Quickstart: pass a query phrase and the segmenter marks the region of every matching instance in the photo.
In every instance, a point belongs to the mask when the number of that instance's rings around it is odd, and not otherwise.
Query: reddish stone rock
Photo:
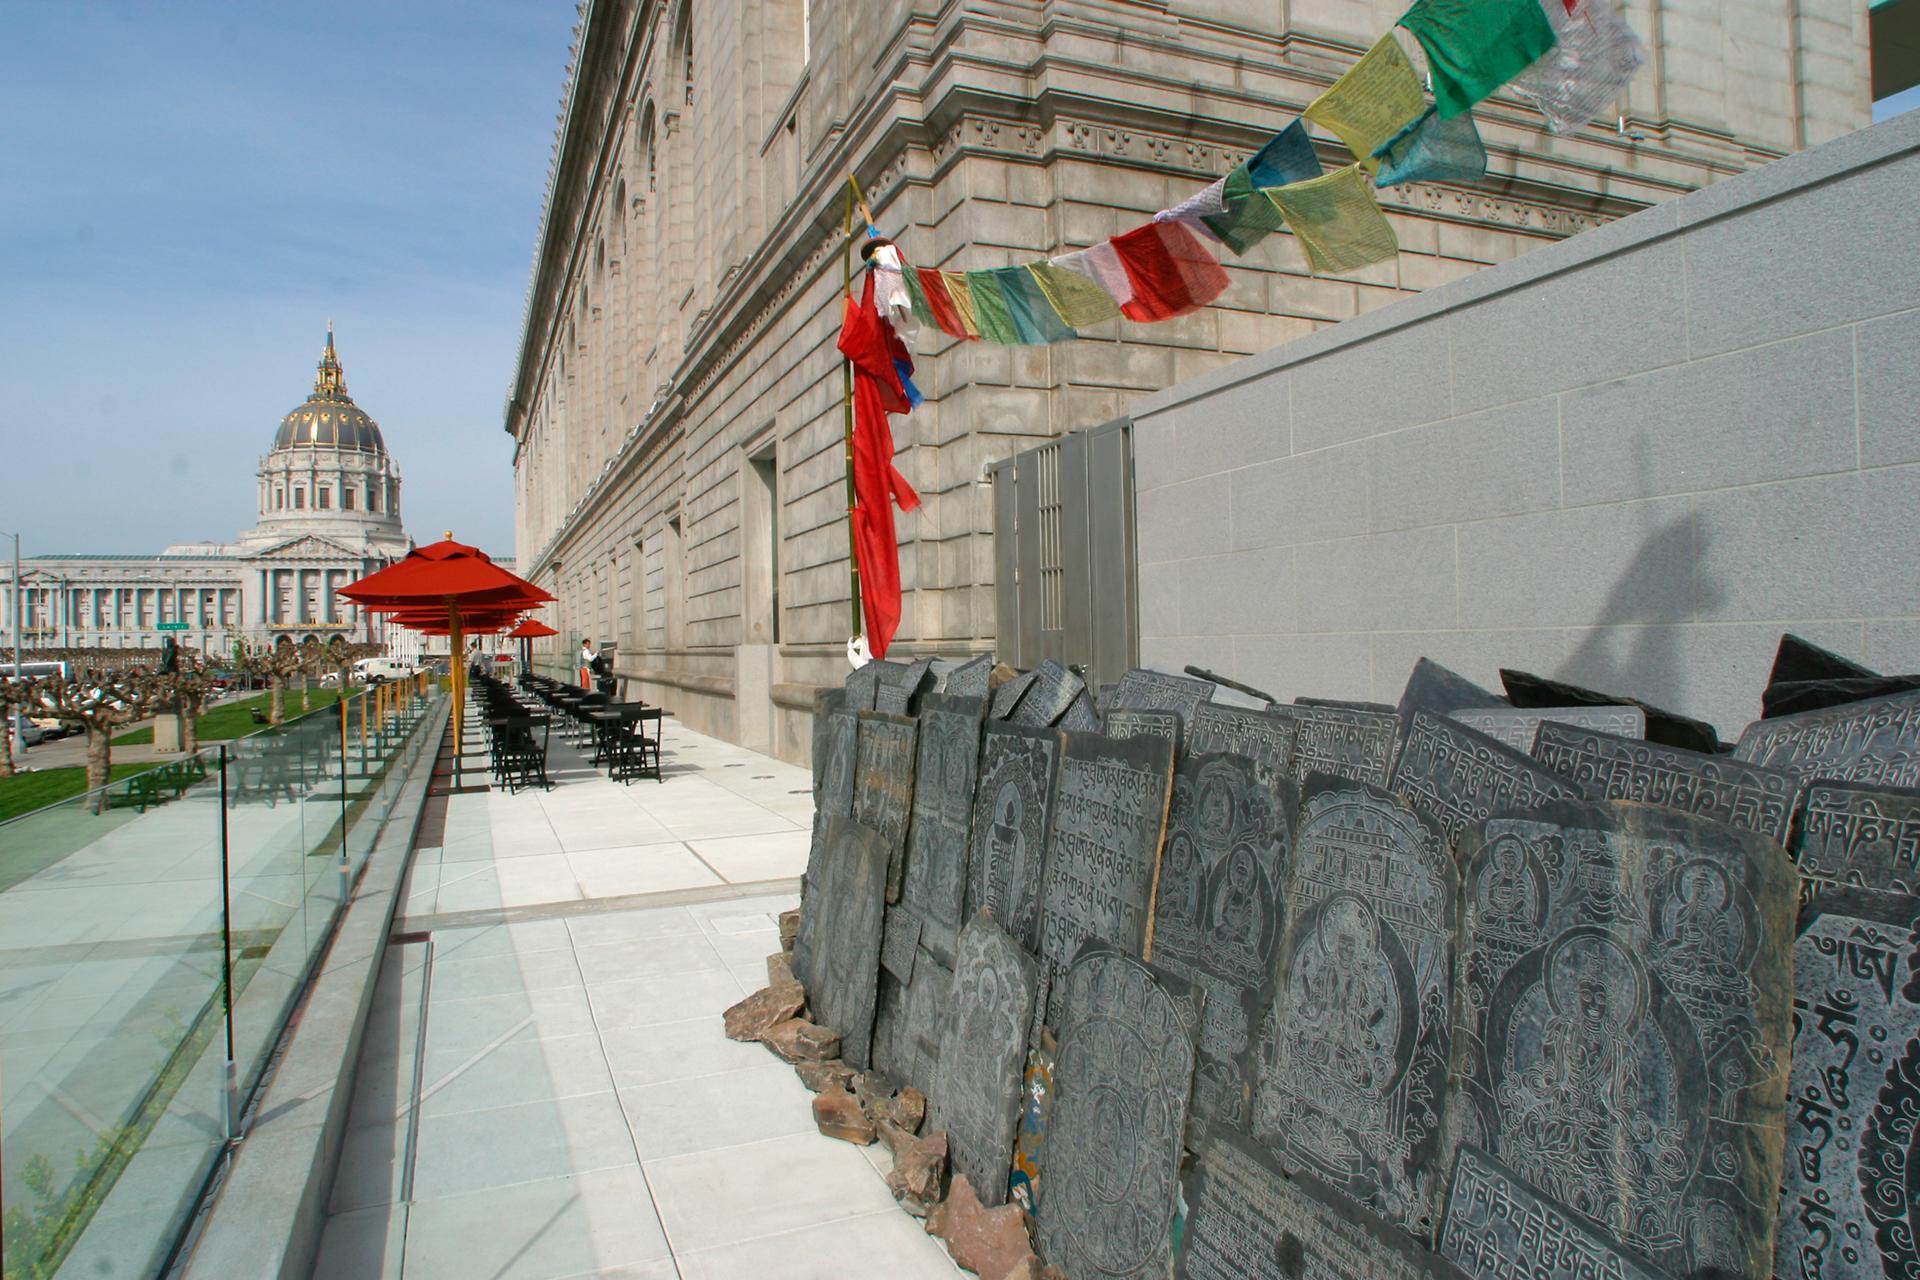
[[[803,1061],[795,1063],[796,1071],[803,1085],[813,1092],[818,1093],[830,1088],[838,1088],[845,1090],[849,1087],[854,1073],[842,1060],[836,1058],[825,1061]]]
[[[944,1240],[955,1263],[984,1277],[1004,1277],[1033,1254],[1022,1211],[1013,1203],[992,1209],[984,1208],[966,1176],[957,1176],[946,1199],[930,1213],[924,1230]]]
[[[760,1036],[760,1040],[787,1062],[824,1061],[835,1058],[839,1051],[839,1035],[828,1028],[822,1027],[800,1018],[789,1018],[772,1026]]]
[[[794,946],[800,922],[800,910],[797,908],[780,913],[778,923],[781,946],[783,952],[790,955]]]
[[[798,983],[769,985],[726,1010],[724,1015],[725,1033],[731,1039],[748,1042],[759,1040],[769,1028],[798,1014],[805,1004],[805,992]]]
[[[837,1087],[824,1090],[813,1099],[812,1108],[817,1129],[823,1135],[859,1145],[870,1145],[875,1139],[875,1128],[858,1098]]]
[[[868,1104],[877,1118],[885,1120],[910,1133],[918,1133],[926,1115],[926,1097],[911,1086],[907,1086],[891,1097]]]
[[[886,1119],[875,1117],[876,1130],[881,1141],[896,1160],[900,1157],[901,1152],[917,1140],[915,1135]]]
[[[894,1149],[894,1165],[885,1180],[895,1198],[910,1213],[918,1217],[926,1217],[932,1207],[939,1202],[948,1158],[947,1135],[942,1130],[923,1138],[909,1139],[905,1145]]]
[[[1052,1280],[1058,1275],[1061,1280],[1066,1280],[1056,1269],[1043,1266],[1037,1256],[1030,1254],[1014,1266],[1002,1280]]]
[[[776,952],[767,957],[766,964],[769,986],[775,986],[796,982],[791,966],[791,958],[787,952]]]

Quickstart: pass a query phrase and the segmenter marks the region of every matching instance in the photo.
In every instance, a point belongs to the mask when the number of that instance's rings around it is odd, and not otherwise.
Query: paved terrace
[[[765,957],[778,949],[777,913],[796,905],[812,818],[809,772],[691,732],[667,721],[664,782],[612,783],[555,739],[555,790],[449,796],[442,830],[429,810],[375,997],[316,1275],[327,1280],[606,1276],[716,1280],[844,1276],[951,1277],[962,1274],[885,1189],[885,1148],[857,1148],[815,1133],[808,1094],[790,1067],[760,1047],[724,1038],[721,1011],[765,983]]]

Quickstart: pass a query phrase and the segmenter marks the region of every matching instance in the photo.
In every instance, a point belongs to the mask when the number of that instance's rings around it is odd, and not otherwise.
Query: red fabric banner
[[[1133,287],[1133,297],[1122,305],[1123,314],[1138,322],[1158,322],[1207,306],[1224,291],[1230,281],[1224,269],[1194,234],[1179,222],[1150,222],[1111,239]]]
[[[876,309],[872,274],[868,272],[860,301],[847,296],[838,348],[852,365],[854,421],[852,466],[855,494],[852,516],[868,646],[875,659],[884,658],[898,626],[901,610],[901,591],[897,540],[892,505],[909,512],[921,505],[917,494],[893,464],[894,446],[887,414],[911,411],[895,360],[904,361],[911,370],[911,354]]]

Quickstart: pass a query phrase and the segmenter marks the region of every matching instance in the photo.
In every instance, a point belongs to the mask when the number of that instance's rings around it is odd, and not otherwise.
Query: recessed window
[[[356,493],[350,486],[342,489],[342,510],[354,510],[356,505]]]
[[[379,488],[370,486],[367,491],[367,510],[371,512],[377,512],[381,509]]]
[[[294,509],[305,509],[305,489],[300,487],[295,487],[293,491]]]
[[[274,508],[277,510],[284,509],[286,496],[284,489],[276,488],[274,492]]]
[[[325,486],[320,486],[316,492],[316,505],[318,509],[326,510],[331,508],[331,489]]]

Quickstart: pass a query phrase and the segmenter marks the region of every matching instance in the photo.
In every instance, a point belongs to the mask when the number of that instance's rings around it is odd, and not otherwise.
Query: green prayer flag
[[[920,323],[938,329],[939,325],[937,316],[927,299],[925,291],[920,281],[918,271],[909,266],[902,274],[915,317]]]
[[[1399,22],[1415,36],[1427,55],[1439,117],[1445,120],[1464,112],[1515,78],[1555,46],[1556,36],[1539,0],[1416,0]]]
[[[1009,312],[1023,344],[1044,344],[1074,340],[1079,336],[1063,319],[1037,281],[1029,265],[1000,269],[995,274],[1008,304]]]
[[[1027,268],[1051,305],[1066,325],[1076,329],[1091,326],[1119,317],[1122,311],[1116,300],[1085,274],[1044,262],[1036,262]]]
[[[1006,345],[1021,345],[1021,337],[1013,319],[996,273],[992,270],[968,271],[966,275],[973,302],[974,316],[981,340]]]
[[[1374,198],[1370,183],[1357,164],[1305,182],[1264,190],[1301,244],[1313,272],[1333,275],[1393,257],[1398,253],[1397,236]]]

